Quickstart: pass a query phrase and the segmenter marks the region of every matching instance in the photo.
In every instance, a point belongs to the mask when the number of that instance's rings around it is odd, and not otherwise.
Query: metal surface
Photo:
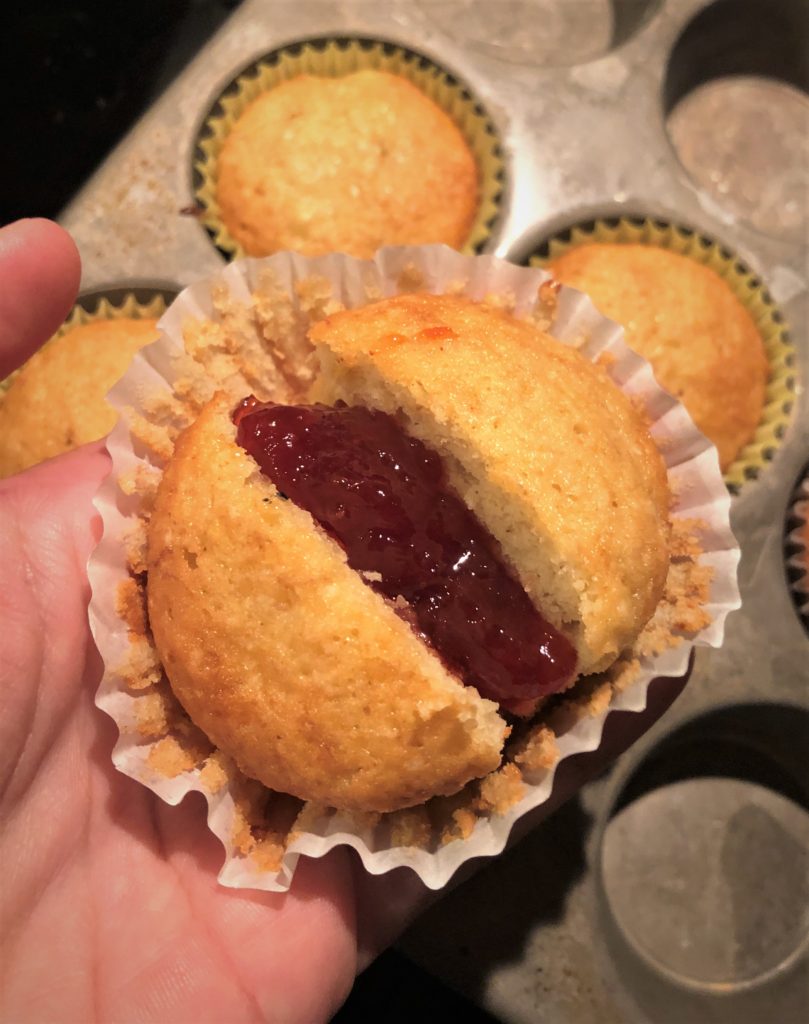
[[[436,13],[427,2],[275,2],[248,0],[134,129],[64,212],[62,221],[80,244],[86,289],[143,278],[184,285],[224,264],[201,225],[181,211],[192,203],[191,159],[200,119],[237,68],[279,44],[329,32],[378,35],[421,51],[467,80],[498,124],[507,160],[505,212],[490,248],[503,256],[521,259],[553,230],[587,216],[620,212],[659,215],[688,224],[726,244],[758,272],[791,323],[796,349],[796,401],[791,426],[774,462],[734,500],[733,525],[743,549],[740,583],[745,607],[729,619],[726,642],[721,651],[700,651],[690,684],[670,713],[605,776],[504,857],[444,899],[408,934],[403,947],[417,960],[506,1020],[577,1024],[671,1020],[665,980],[641,979],[636,967],[626,969],[604,919],[592,865],[614,800],[645,755],[688,721],[718,707],[755,702],[768,707],[809,708],[809,643],[786,588],[781,535],[789,493],[809,453],[809,420],[803,386],[809,361],[806,239],[785,240],[780,222],[751,217],[737,194],[729,205],[697,185],[678,162],[667,132],[663,93],[673,70],[668,61],[682,29],[708,5],[704,0],[664,0],[627,22],[625,4],[614,5],[625,30],[612,29],[613,49],[589,63],[549,66],[547,48],[527,46],[531,31],[542,34],[542,17],[536,19],[503,60],[498,41],[513,39],[513,5],[481,0],[491,27],[489,47],[464,38],[461,14],[454,32],[449,2]],[[731,1008],[736,1024],[758,1020],[765,1004],[769,1018],[786,1024],[801,1017],[806,960],[718,1010],[715,997],[697,996],[684,1021],[719,1021]],[[807,737],[803,717],[790,725],[798,743]],[[591,0],[581,7],[579,30],[593,15]],[[779,77],[778,48],[773,49],[769,74]],[[803,0],[774,5],[797,11]],[[763,163],[761,177],[781,170]],[[660,841],[660,834],[649,828],[649,844]],[[565,33],[578,31],[568,19]]]
[[[809,812],[771,789],[738,779],[707,777],[683,780],[655,789],[630,804],[610,820],[602,839],[599,863],[606,910],[632,952],[678,987],[705,994],[738,992],[766,981],[773,973],[787,969],[809,940]]]

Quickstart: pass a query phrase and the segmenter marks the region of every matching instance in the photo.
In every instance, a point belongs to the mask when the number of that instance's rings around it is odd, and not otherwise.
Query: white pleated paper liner
[[[112,754],[116,768],[151,788],[162,800],[175,805],[190,791],[202,791],[208,802],[208,823],[225,847],[225,863],[218,878],[224,885],[278,891],[288,889],[299,853],[319,858],[338,845],[353,846],[369,873],[378,874],[407,865],[432,889],[440,889],[469,858],[495,855],[504,848],[514,821],[549,799],[555,768],[526,785],[523,798],[506,813],[478,820],[470,836],[429,850],[389,845],[389,829],[383,824],[359,829],[355,818],[337,812],[323,813],[289,843],[280,871],[265,871],[234,847],[235,804],[227,788],[211,794],[195,769],[170,779],[156,773],[148,764],[149,747],[137,733],[133,700],[116,668],[124,663],[129,647],[128,627],[116,610],[116,590],[128,577],[125,539],[140,498],[124,494],[117,481],[148,459],[131,437],[125,417],[126,409],[142,410],[145,397],[172,386],[179,372],[174,359],[183,352],[182,327],[187,318],[206,319],[215,315],[212,290],[225,284],[232,298],[249,304],[260,275],[269,269],[297,305],[296,284],[318,276],[331,282],[335,298],[351,309],[399,292],[399,282],[419,272],[421,291],[461,293],[478,300],[499,295],[512,300],[516,316],[545,308],[537,292],[550,275],[540,269],[519,267],[489,255],[467,257],[443,246],[384,248],[369,262],[335,254],[312,259],[284,252],[259,260],[244,259],[230,264],[219,273],[184,290],[160,320],[161,339],[140,352],[109,398],[123,415],[108,441],[114,467],[95,500],[104,524],[103,537],[89,563],[91,627],[106,668],[96,703],[117,722],[121,734]],[[585,295],[564,286],[558,293],[550,333],[594,360],[607,353],[606,371],[625,392],[644,403],[653,435],[663,454],[675,503],[673,517],[701,520],[701,564],[713,568],[707,611],[711,622],[699,633],[657,657],[641,659],[641,675],[600,715],[582,718],[558,739],[559,759],[598,748],[605,720],[610,711],[641,711],[646,707],[648,686],[654,678],[685,675],[693,646],[721,646],[727,614],[741,604],[735,576],[740,553],[729,526],[730,500],[720,472],[715,448],[696,430],[683,406],[658,386],[648,363],[625,347],[622,328],[602,317]]]

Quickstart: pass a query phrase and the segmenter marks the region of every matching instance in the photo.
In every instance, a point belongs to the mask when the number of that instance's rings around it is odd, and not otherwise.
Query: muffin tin
[[[221,268],[224,259],[194,212],[194,154],[201,126],[217,97],[243,66],[282,46],[323,35],[371,37],[416,51],[465,82],[495,124],[506,164],[501,213],[485,249],[523,262],[559,230],[588,219],[631,215],[682,223],[726,246],[759,276],[791,328],[794,350],[794,402],[780,446],[769,463],[733,497],[732,519],[743,553],[739,579],[745,606],[729,619],[724,648],[699,653],[690,683],[672,710],[603,776],[509,853],[437,904],[406,936],[402,945],[412,957],[505,1020],[587,1024],[605,1021],[712,1020],[758,1021],[763,1004],[774,1021],[799,1020],[808,955],[803,950],[726,998],[704,983],[682,986],[616,937],[601,858],[616,810],[669,783],[654,767],[682,731],[698,736],[698,750],[728,750],[725,772],[797,801],[754,763],[778,759],[780,747],[809,743],[809,643],[790,597],[784,563],[784,525],[793,484],[809,453],[809,430],[804,383],[809,365],[809,273],[803,240],[745,211],[745,196],[728,205],[688,175],[667,133],[666,116],[691,90],[717,74],[757,74],[808,92],[806,63],[795,56],[796,40],[805,39],[806,8],[802,0],[650,0],[646,2],[441,0],[387,3],[247,0],[116,149],[60,217],[81,248],[85,291],[155,277],[176,288]],[[723,745],[723,713],[740,727],[751,757]],[[678,779],[710,779],[717,769],[693,756]],[[648,812],[648,842],[664,863],[670,853]],[[783,730],[759,728],[766,717],[784,712]],[[760,164],[762,187],[782,168]],[[800,776],[793,758],[781,771]],[[695,125],[694,132],[712,132],[716,125]],[[750,908],[760,895],[749,891]]]

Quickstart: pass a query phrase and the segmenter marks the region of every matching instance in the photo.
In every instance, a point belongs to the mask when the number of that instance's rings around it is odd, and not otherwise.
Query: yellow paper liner
[[[202,125],[195,154],[195,197],[203,212],[200,218],[218,248],[230,257],[243,257],[248,254],[229,232],[221,217],[216,195],[218,157],[227,134],[250,103],[260,94],[287,80],[303,74],[325,77],[340,77],[365,69],[383,70],[404,77],[416,86],[451,117],[462,131],[475,157],[480,178],[478,208],[469,236],[460,251],[467,253],[480,252],[490,237],[500,212],[505,171],[498,134],[492,120],[467,87],[451,73],[421,54],[393,43],[364,37],[323,37],[286,45],[251,63],[225,88]]]
[[[787,578],[794,603],[805,629],[809,632],[809,464],[802,472],[799,482],[793,493],[787,517],[785,544]]]
[[[112,758],[116,766],[174,805],[189,791],[202,792],[208,804],[208,824],[225,846],[225,864],[218,878],[227,886],[286,890],[300,854],[319,858],[338,844],[352,846],[372,874],[407,865],[431,888],[441,888],[464,861],[502,851],[514,822],[550,797],[556,766],[564,757],[598,748],[606,716],[613,710],[642,711],[653,679],[683,676],[694,645],[721,646],[726,615],[740,604],[735,572],[740,553],[729,527],[730,500],[720,476],[716,449],[695,429],[683,406],[657,386],[648,364],[623,345],[621,328],[602,317],[582,293],[552,286],[548,275],[487,256],[467,257],[441,245],[382,249],[371,262],[334,254],[310,259],[288,253],[232,263],[215,277],[186,288],[160,320],[161,339],[141,350],[108,398],[123,416],[107,441],[114,467],[95,500],[104,522],[104,535],[87,568],[93,590],[89,620],[106,669],[95,702],[116,720],[120,733]],[[145,525],[154,492],[178,432],[214,391],[224,388],[236,399],[257,385],[283,401],[293,401],[300,379],[312,379],[311,348],[305,341],[306,327],[342,305],[354,308],[388,295],[417,290],[465,294],[525,315],[602,366],[618,385],[648,411],[651,431],[665,458],[674,502],[672,559],[665,598],[631,651],[605,673],[579,681],[572,692],[551,700],[541,719],[510,737],[505,766],[456,795],[388,815],[346,813],[272,792],[244,777],[189,721],[171,693],[149,631],[144,599]]]
[[[738,494],[745,483],[755,480],[772,460],[787,430],[794,403],[794,350],[784,318],[760,278],[726,247],[694,230],[658,219],[634,217],[615,217],[585,221],[551,237],[529,261],[531,265],[545,268],[563,253],[577,246],[596,243],[641,244],[657,246],[687,257],[713,270],[724,280],[751,315],[762,338],[770,369],[762,418],[753,436],[723,475],[731,493]]]

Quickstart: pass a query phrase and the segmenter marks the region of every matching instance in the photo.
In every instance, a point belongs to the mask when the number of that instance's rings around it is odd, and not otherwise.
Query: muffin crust
[[[249,255],[260,256],[287,248],[310,256],[336,251],[367,258],[384,244],[442,243],[461,248],[470,232],[478,204],[478,172],[473,154],[459,128],[447,114],[408,80],[386,72],[365,70],[338,79],[303,75],[289,80],[256,97],[225,138],[217,169],[217,197],[224,225]]]
[[[659,382],[685,405],[698,428],[718,447],[721,468],[726,471],[753,435],[762,417],[768,373],[763,341],[749,313],[727,285],[713,270],[681,255],[655,246],[599,243],[572,248],[554,260],[551,270],[561,282],[586,292],[602,313],[625,326],[627,344],[650,361]]]
[[[94,320],[76,327],[39,350],[22,368],[0,400],[0,477],[11,475],[46,459],[106,435],[116,423],[115,412],[105,399],[106,394],[124,372],[136,351],[157,338],[156,320],[148,318],[117,318],[108,320]]]

